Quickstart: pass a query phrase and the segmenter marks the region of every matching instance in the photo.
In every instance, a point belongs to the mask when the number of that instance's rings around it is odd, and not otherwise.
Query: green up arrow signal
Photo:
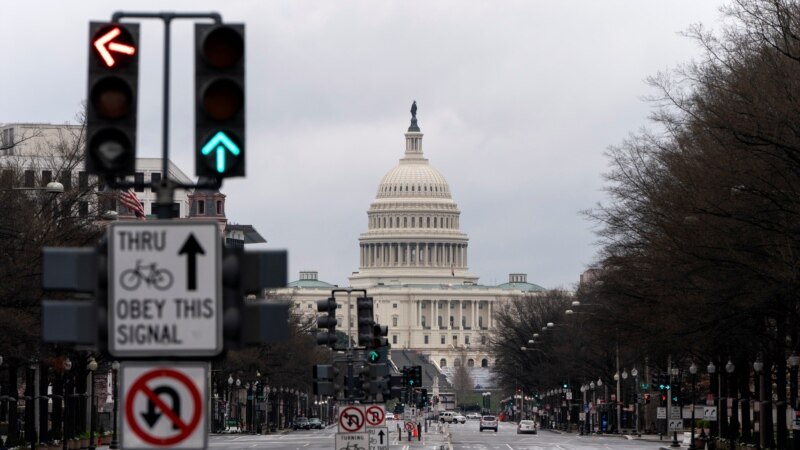
[[[229,152],[234,156],[240,155],[241,151],[238,145],[223,132],[219,130],[201,149],[201,153],[206,156],[216,151],[215,157],[216,159],[215,169],[220,174],[225,173],[227,167],[226,164],[226,160],[227,152]]]
[[[370,362],[375,362],[379,360],[380,358],[380,353],[374,350],[369,353],[369,358]]]

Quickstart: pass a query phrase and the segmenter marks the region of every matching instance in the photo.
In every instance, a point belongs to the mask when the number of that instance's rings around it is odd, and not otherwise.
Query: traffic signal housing
[[[373,297],[359,297],[357,300],[357,313],[358,335],[358,346],[371,347],[374,339],[374,318]]]
[[[341,385],[337,384],[337,379],[339,375],[339,370],[333,365],[327,365],[319,364],[312,367],[313,380],[313,395],[324,395],[336,397],[341,389]]]
[[[195,163],[196,175],[202,177],[221,178],[245,176],[245,24],[197,24],[195,26]]]
[[[85,166],[87,172],[100,175],[117,176],[131,175],[135,173],[138,81],[138,61],[139,25],[131,23],[113,23],[91,22],[89,31],[90,41],[90,54],[88,60],[88,75],[86,125],[87,136]]]
[[[336,333],[336,328],[337,322],[336,315],[337,303],[335,297],[329,297],[329,298],[317,301],[317,306],[318,312],[325,312],[328,314],[317,317],[317,322],[318,328],[326,331],[316,332],[316,337],[318,345],[325,345],[335,349],[337,340]]]

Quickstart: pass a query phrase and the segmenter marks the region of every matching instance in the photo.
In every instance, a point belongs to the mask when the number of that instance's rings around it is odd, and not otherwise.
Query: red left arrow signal
[[[119,27],[115,27],[95,39],[93,44],[96,49],[108,67],[113,67],[116,63],[116,61],[111,54],[112,51],[131,56],[134,55],[136,50],[134,46],[118,42],[111,42],[122,33]]]

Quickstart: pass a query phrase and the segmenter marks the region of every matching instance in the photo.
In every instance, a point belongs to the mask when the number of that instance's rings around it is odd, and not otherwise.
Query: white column
[[[450,325],[451,307],[450,301],[448,298],[447,303],[447,314],[444,320],[446,324],[446,329],[450,329]]]

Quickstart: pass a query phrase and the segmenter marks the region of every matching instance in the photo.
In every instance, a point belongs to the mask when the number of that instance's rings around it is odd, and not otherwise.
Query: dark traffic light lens
[[[213,29],[207,36],[203,44],[202,53],[207,63],[212,66],[219,69],[226,69],[232,67],[242,58],[244,46],[243,37],[236,31],[228,27],[223,26]]]
[[[91,141],[89,145],[91,154],[97,164],[107,172],[112,172],[124,168],[132,154],[131,142],[124,133],[116,129],[108,128],[99,132],[95,135],[91,137]]]
[[[228,79],[218,79],[209,85],[205,90],[202,97],[203,110],[211,118],[218,121],[229,120],[234,116],[242,109],[243,101],[243,93],[241,87],[233,81]]]
[[[101,80],[93,86],[90,100],[94,111],[103,119],[117,120],[126,116],[130,113],[132,102],[132,93],[129,84],[117,77],[108,77]]]

